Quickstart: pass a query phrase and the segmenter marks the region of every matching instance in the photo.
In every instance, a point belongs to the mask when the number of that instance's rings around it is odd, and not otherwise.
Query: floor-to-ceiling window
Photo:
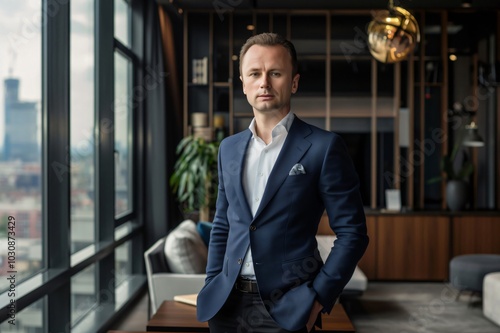
[[[94,90],[95,75],[95,50],[94,46],[95,42],[94,13],[95,4],[94,0],[72,0],[70,11],[70,144],[69,151],[71,170],[71,253],[74,253],[90,245],[95,243],[95,231],[93,222],[95,217],[95,184],[94,180],[95,172],[95,106]]]
[[[44,239],[42,235],[42,182],[41,147],[42,129],[41,125],[42,85],[41,69],[42,65],[42,29],[41,24],[42,6],[41,1],[10,1],[0,4],[0,46],[0,79],[1,83],[0,90],[0,294],[5,295],[5,301],[10,305],[9,315],[15,311],[14,306],[18,287],[28,279],[45,269],[45,258],[43,254]],[[41,318],[43,305],[40,301],[23,310],[18,316],[17,327],[26,332],[38,332],[35,318]],[[0,331],[4,331],[11,324],[0,324]],[[2,317],[0,321],[12,318]]]
[[[140,157],[136,148],[138,125],[134,121],[142,99],[133,98],[135,80],[141,65],[132,40],[134,29],[143,29],[132,18],[134,0],[98,1],[93,0],[7,1],[0,3],[0,81],[0,203],[0,332],[96,332],[146,283],[142,268],[142,256],[133,256],[138,250],[142,252],[143,227],[137,209],[141,192],[135,167]],[[141,8],[140,0],[134,9]]]
[[[115,40],[114,59],[114,106],[113,113],[115,126],[114,133],[115,171],[114,175],[115,187],[115,217],[116,221],[115,238],[130,227],[135,216],[134,195],[136,191],[132,175],[136,174],[133,161],[135,154],[133,141],[129,139],[135,136],[133,122],[140,103],[143,99],[138,99],[136,95],[137,89],[134,87],[140,87],[136,82],[135,77],[137,73],[134,69],[134,62],[137,62],[137,57],[132,48],[132,8],[129,0],[114,0],[114,36]],[[118,288],[126,288],[126,283],[133,274],[132,256],[133,248],[133,243],[129,240],[115,250],[114,275]]]

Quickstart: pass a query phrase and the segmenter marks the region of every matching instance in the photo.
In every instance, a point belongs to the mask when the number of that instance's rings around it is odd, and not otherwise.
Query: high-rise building
[[[38,118],[38,110],[35,102],[19,101],[19,87],[20,83],[19,79],[9,78],[4,81],[5,91],[5,126],[4,149],[4,160],[9,161],[16,160],[20,160],[24,162],[31,162],[38,161],[40,158],[38,139],[38,128],[37,124]]]

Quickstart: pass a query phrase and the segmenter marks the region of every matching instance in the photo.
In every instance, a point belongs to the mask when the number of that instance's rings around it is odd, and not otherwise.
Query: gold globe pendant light
[[[389,0],[389,10],[383,10],[379,11],[375,14],[373,19],[369,24],[367,29],[368,35],[368,42],[370,52],[375,59],[383,63],[393,63],[401,61],[405,59],[407,55],[414,51],[415,46],[420,40],[420,33],[417,21],[408,11],[400,7],[393,7],[393,0]]]

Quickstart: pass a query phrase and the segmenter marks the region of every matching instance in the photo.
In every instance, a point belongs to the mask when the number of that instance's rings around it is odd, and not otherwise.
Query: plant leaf
[[[448,180],[455,179],[456,179],[455,170],[454,171],[453,161],[450,157],[449,155],[444,155],[441,161],[441,169],[445,172],[447,176],[446,176]]]
[[[463,180],[467,180],[468,177],[472,174],[474,170],[474,166],[472,162],[470,161],[466,161],[463,166],[457,175],[457,178]]]
[[[217,195],[217,186],[211,184],[211,182],[217,183],[217,169],[219,142],[207,142],[201,138],[195,138],[192,136],[187,136],[180,141],[176,149],[178,157],[174,165],[174,171],[171,176],[169,182],[172,190],[176,195],[177,200],[182,204],[185,210],[194,210],[204,207],[216,202],[211,198]],[[215,187],[215,191],[211,190]]]

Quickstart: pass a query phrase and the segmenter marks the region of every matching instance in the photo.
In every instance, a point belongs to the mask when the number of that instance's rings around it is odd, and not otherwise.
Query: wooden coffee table
[[[198,322],[196,318],[196,307],[178,302],[174,301],[164,301],[148,323],[147,326],[147,331],[166,332],[209,332],[207,322]],[[322,314],[322,329],[316,328],[316,332],[320,332],[329,333],[334,332],[338,333],[343,332],[356,332],[342,305],[337,303],[330,314]]]

